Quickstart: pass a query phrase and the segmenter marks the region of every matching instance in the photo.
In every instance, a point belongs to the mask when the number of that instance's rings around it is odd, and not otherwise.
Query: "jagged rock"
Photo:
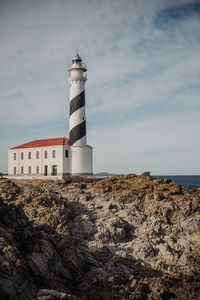
[[[0,178],[0,299],[34,300],[67,299],[99,300],[130,299],[198,299],[199,295],[200,266],[199,205],[200,196],[198,191],[184,188],[168,179],[152,177],[146,172],[138,177],[134,174],[114,176],[110,178],[102,179],[75,177],[68,177],[63,180],[54,181],[50,180],[23,180],[17,181]]]
[[[79,300],[81,299],[68,294],[58,292],[53,290],[42,289],[40,290],[39,290],[34,300]]]

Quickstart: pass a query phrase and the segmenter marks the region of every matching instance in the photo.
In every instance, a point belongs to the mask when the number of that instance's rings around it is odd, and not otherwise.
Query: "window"
[[[36,151],[36,159],[39,159],[39,151]]]
[[[44,167],[44,176],[47,176],[48,174],[48,166],[46,164]]]
[[[54,150],[52,150],[52,157],[55,158],[56,156],[56,151]]]
[[[31,159],[31,152],[28,152],[28,159]]]
[[[36,166],[36,174],[39,174],[39,166]]]
[[[14,173],[16,176],[16,167],[14,167]]]
[[[44,151],[44,158],[47,158],[47,151]]]
[[[14,153],[14,160],[16,160],[16,153]]]
[[[29,166],[28,169],[28,174],[31,174],[31,166]]]
[[[22,176],[24,173],[24,168],[25,167],[21,166],[21,172]]]
[[[65,150],[65,156],[67,159],[68,155],[68,150]]]
[[[24,158],[24,154],[25,153],[21,152],[21,160],[25,159]]]
[[[57,165],[53,165],[52,168],[52,176],[56,176],[57,174]]]

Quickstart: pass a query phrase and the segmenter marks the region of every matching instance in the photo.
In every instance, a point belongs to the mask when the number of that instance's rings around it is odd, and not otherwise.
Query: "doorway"
[[[57,176],[57,165],[53,165],[52,168],[52,176]]]
[[[48,174],[48,166],[46,164],[44,167],[44,176],[47,176]]]

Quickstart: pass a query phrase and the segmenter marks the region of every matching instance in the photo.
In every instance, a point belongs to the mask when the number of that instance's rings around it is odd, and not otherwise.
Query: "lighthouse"
[[[69,133],[70,159],[70,173],[73,175],[89,175],[93,173],[92,154],[92,147],[87,145],[86,130],[86,124],[85,101],[85,83],[87,79],[86,73],[87,69],[78,53],[76,53],[72,60],[72,65],[67,69],[70,74],[69,78],[70,92],[70,100]]]
[[[93,175],[92,147],[87,144],[86,133],[85,93],[85,83],[87,79],[86,72],[87,70],[78,53],[76,53],[72,60],[72,64],[68,69],[69,75],[70,95],[70,99],[69,103],[70,107],[69,120],[69,138],[62,137],[43,139],[36,139],[26,143],[13,147],[8,150],[8,177],[19,179],[29,179],[36,178],[40,179],[51,178],[63,178],[69,175]]]

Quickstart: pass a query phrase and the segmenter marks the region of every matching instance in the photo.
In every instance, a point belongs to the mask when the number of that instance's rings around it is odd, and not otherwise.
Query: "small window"
[[[16,167],[14,167],[14,173],[16,176]]]
[[[47,158],[47,151],[44,151],[44,158]]]
[[[21,160],[25,159],[24,158],[24,154],[25,153],[21,152]]]
[[[29,166],[28,169],[28,174],[31,174],[31,166]]]
[[[56,156],[56,151],[54,150],[52,150],[52,157],[55,158]]]
[[[39,166],[36,166],[36,174],[39,174]]]
[[[28,159],[31,159],[31,152],[28,152]]]
[[[68,150],[65,150],[65,156],[67,159],[68,155]]]
[[[16,160],[16,153],[14,153],[14,160]]]
[[[36,159],[39,159],[39,151],[36,151]]]
[[[21,172],[22,176],[24,173],[24,168],[25,167],[21,166]]]

